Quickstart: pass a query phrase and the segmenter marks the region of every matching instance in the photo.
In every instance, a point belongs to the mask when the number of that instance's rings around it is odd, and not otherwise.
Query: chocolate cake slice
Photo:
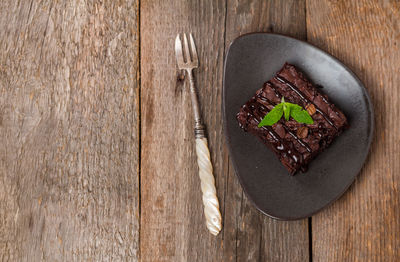
[[[306,77],[291,64],[285,63],[282,69],[269,81],[264,84],[263,88],[259,89],[253,97],[241,107],[237,117],[240,126],[244,131],[248,131],[256,136],[274,152],[282,163],[288,170],[292,176],[299,170],[305,172],[309,163],[319,153],[331,144],[335,137],[339,136],[342,131],[348,126],[346,117],[335,105],[330,102],[327,96],[320,93],[317,87],[312,84]],[[301,124],[290,118],[288,122],[283,118],[271,126],[258,127],[259,123],[264,117],[273,107],[281,102],[282,95],[286,102],[297,104],[307,110],[309,114],[314,120],[314,124]]]

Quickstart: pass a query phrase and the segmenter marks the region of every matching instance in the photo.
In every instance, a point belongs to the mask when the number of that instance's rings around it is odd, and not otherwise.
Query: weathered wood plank
[[[193,32],[199,55],[200,67],[195,72],[204,121],[208,130],[209,143],[216,181],[217,190],[222,212],[224,207],[224,163],[222,153],[221,95],[224,41],[224,25],[225,1],[168,1],[145,1],[141,3],[141,55],[142,59],[141,68],[142,75],[141,110],[143,117],[142,126],[141,193],[142,205],[141,228],[141,252],[143,261],[224,261],[220,251],[223,247],[224,232],[215,237],[210,234],[205,225],[196,157],[194,146],[194,122],[188,87],[188,81],[177,68],[174,50],[175,37],[178,33]]]
[[[237,181],[231,165],[227,174],[226,198],[225,203],[225,230],[229,232],[225,244],[229,250],[235,250],[235,254],[230,261],[307,261],[309,257],[308,224],[307,219],[299,221],[283,222],[266,217],[256,210],[245,196]],[[302,39],[306,38],[305,17],[305,1],[254,1],[250,2],[230,0],[227,5],[226,40],[226,47],[235,38],[240,35],[251,32],[269,32],[282,33]]]
[[[8,0],[0,2],[0,214],[0,261],[108,261],[137,260],[139,244],[138,145],[138,49],[137,1],[18,1]]]
[[[231,169],[222,133],[221,96],[224,46],[241,33],[250,31],[271,30],[270,24],[275,22],[276,31],[287,33],[300,37],[305,37],[305,23],[304,2],[291,2],[288,6],[277,1],[264,5],[260,2],[240,7],[238,3],[229,2],[227,10],[224,1],[210,2],[196,1],[155,1],[141,3],[141,52],[142,60],[141,67],[142,77],[141,110],[143,118],[142,125],[141,193],[142,205],[141,228],[141,252],[143,261],[222,261],[271,260],[303,261],[308,259],[308,227],[307,220],[296,222],[280,222],[266,218],[257,212],[242,196],[242,191]],[[216,179],[217,189],[224,221],[224,229],[217,238],[211,236],[207,231],[204,222],[199,181],[194,150],[193,121],[187,82],[180,78],[181,74],[176,68],[175,55],[173,51],[174,39],[178,32],[194,32],[200,55],[201,66],[197,72],[197,80],[203,115],[209,131],[210,145]],[[224,39],[225,13],[228,10],[227,31],[227,40]],[[297,18],[296,22],[280,17],[291,15]],[[253,17],[261,27],[246,24],[252,22]],[[277,8],[278,15],[272,12]],[[238,14],[239,22],[235,21]],[[237,8],[243,9],[238,13]]]
[[[399,159],[400,151],[400,127],[398,106],[400,95],[399,83],[400,79],[400,3],[395,1],[362,1],[307,1],[307,29],[309,41],[338,57],[358,75],[365,85],[371,96],[375,111],[376,126],[374,139],[370,155],[362,171],[351,188],[342,198],[327,209],[313,217],[312,231],[313,235],[313,253],[314,261],[400,261],[400,213],[399,209],[400,163]]]

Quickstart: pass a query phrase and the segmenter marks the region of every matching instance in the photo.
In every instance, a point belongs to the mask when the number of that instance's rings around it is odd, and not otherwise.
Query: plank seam
[[[312,217],[309,217],[308,220],[308,232],[309,248],[309,261],[312,262],[313,260],[313,252],[312,247],[313,243],[312,238]]]
[[[225,174],[228,174],[226,178],[225,183],[223,195],[224,195],[223,202],[223,214],[222,212],[223,220],[223,229],[222,229],[224,233],[222,236],[222,241],[224,241],[225,237],[225,220],[226,214],[225,216],[226,198],[228,188],[227,187],[229,179],[229,167],[230,163],[229,159],[229,155],[228,153],[227,160],[228,163],[227,168],[227,173]],[[227,17],[227,0],[225,0],[225,9],[224,26],[224,30],[223,41],[224,45],[223,52],[223,68],[224,66],[225,61],[226,45],[226,33],[227,27],[226,29]]]
[[[309,250],[309,262],[313,262],[313,250],[312,231],[312,217],[309,217],[308,220],[308,232]],[[307,8],[308,0],[305,0],[304,9],[304,13],[305,13],[304,17],[305,21],[304,23],[305,27],[305,41],[309,40],[308,39],[308,35],[307,20]]]
[[[141,4],[140,0],[137,3],[137,21],[138,43],[138,48],[137,52],[138,60],[138,76],[137,80],[138,90],[138,121],[139,125],[138,130],[138,160],[139,158],[138,165],[138,211],[139,215],[138,220],[138,224],[139,228],[138,232],[138,255],[137,260],[141,262],[141,237],[142,233],[141,220],[142,213],[141,202],[141,170],[142,164],[141,166],[142,157],[141,159],[142,153],[142,132],[141,99],[141,74],[142,70],[141,65],[142,67],[141,60]]]

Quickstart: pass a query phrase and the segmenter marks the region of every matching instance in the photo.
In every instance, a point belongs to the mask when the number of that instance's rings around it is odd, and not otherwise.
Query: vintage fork
[[[221,215],[219,209],[219,202],[216,195],[215,180],[213,174],[213,170],[210,158],[207,139],[205,133],[205,127],[202,121],[196,88],[193,73],[193,69],[198,68],[199,65],[197,52],[193,38],[191,34],[189,34],[190,44],[190,50],[186,34],[183,34],[183,47],[178,33],[175,42],[175,49],[178,67],[181,70],[186,70],[190,84],[190,91],[195,123],[195,132],[196,146],[197,160],[199,168],[199,174],[201,182],[202,197],[203,201],[207,227],[213,235],[217,235],[220,231],[222,227],[221,222]]]

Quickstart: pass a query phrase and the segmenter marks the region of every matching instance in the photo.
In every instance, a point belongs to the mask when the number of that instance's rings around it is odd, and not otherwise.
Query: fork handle
[[[217,235],[220,231],[222,227],[221,222],[221,215],[219,209],[219,203],[218,199],[216,195],[215,180],[213,174],[212,166],[208,146],[207,138],[203,137],[204,138],[196,138],[196,146],[197,160],[199,168],[199,174],[201,182],[202,197],[204,206],[204,212],[206,219],[206,225],[209,230],[213,235]]]
[[[206,225],[212,235],[217,235],[220,231],[222,227],[221,220],[221,215],[219,209],[219,202],[216,194],[215,181],[213,173],[213,169],[210,157],[210,152],[209,152],[207,139],[205,135],[205,127],[202,122],[196,87],[192,69],[187,69],[190,85],[190,91],[195,121],[195,129],[196,147],[197,161],[199,168],[199,174],[201,182],[202,197],[204,206],[204,212],[206,219]]]

